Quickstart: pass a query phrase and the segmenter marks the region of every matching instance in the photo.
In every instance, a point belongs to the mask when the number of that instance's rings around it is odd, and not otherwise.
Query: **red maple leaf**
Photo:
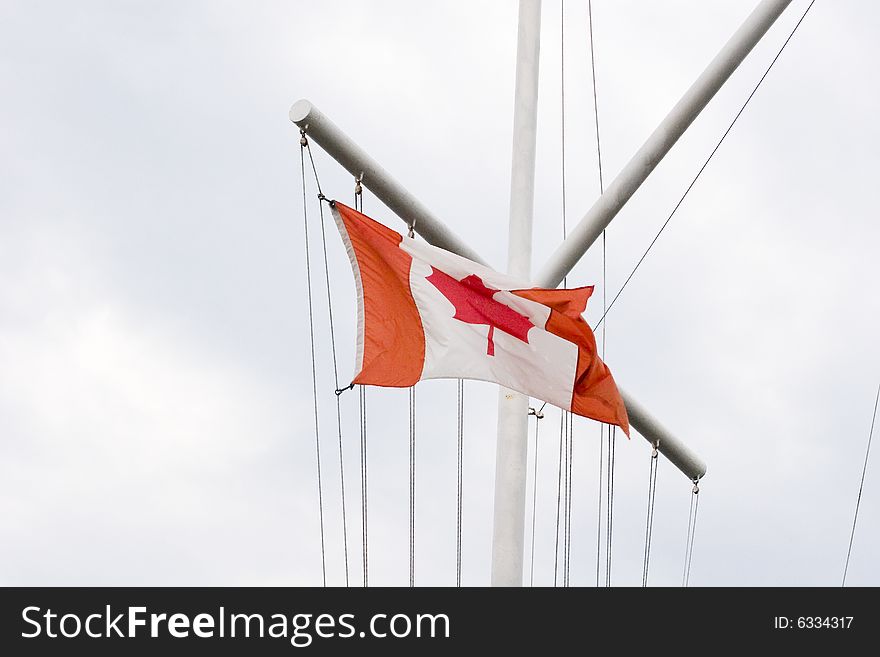
[[[469,324],[485,324],[489,326],[487,355],[494,356],[494,348],[493,335],[496,328],[528,344],[528,332],[534,326],[529,319],[506,305],[494,299],[494,295],[498,290],[487,287],[479,276],[473,274],[459,280],[433,267],[432,272],[426,279],[440,291],[454,306],[456,311],[453,318]]]

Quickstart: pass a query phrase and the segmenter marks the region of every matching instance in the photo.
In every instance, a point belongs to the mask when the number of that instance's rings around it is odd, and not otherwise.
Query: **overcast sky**
[[[2,1],[0,10],[0,373],[0,584],[15,585],[317,585],[321,577],[298,133],[286,113],[298,98],[309,98],[495,267],[504,268],[506,254],[517,6],[513,0],[408,2]],[[607,318],[607,362],[619,381],[709,464],[702,488],[691,585],[840,585],[880,368],[880,314],[876,164],[880,141],[878,9],[873,1],[818,1],[729,137]],[[752,9],[754,1],[597,1],[593,3],[598,104],[605,181],[611,180]],[[807,5],[796,0],[610,226],[607,236],[607,293],[615,293]],[[452,585],[455,580],[455,381],[418,385],[417,584]],[[370,584],[408,584],[406,391],[370,390],[369,397]],[[468,382],[465,403],[464,584],[489,583],[496,423],[494,386]],[[585,3],[568,1],[565,10],[566,188],[569,227],[599,195]],[[533,269],[539,269],[561,239],[560,4],[544,2]],[[320,421],[329,584],[343,584],[342,523],[332,375],[318,215],[309,198],[319,367]],[[636,434],[617,443],[613,584],[641,583],[650,446]],[[596,584],[598,424],[579,418],[575,428],[571,583]],[[650,584],[680,585],[691,484],[669,462],[660,460]],[[540,426],[535,584],[553,583],[558,416],[553,410]],[[880,474],[875,453],[866,480],[847,584],[880,586]],[[328,223],[327,242],[341,381],[353,375],[355,302],[351,271],[335,229]],[[360,500],[356,392],[342,396],[350,581],[360,583]],[[569,277],[570,285],[598,285],[587,318],[595,323],[603,286],[600,249],[594,246]],[[326,195],[351,200],[351,177],[315,146],[316,163]],[[367,192],[364,211],[398,230],[404,225]]]

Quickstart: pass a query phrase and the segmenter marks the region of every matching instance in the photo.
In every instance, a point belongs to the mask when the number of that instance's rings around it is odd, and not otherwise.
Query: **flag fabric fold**
[[[491,381],[591,419],[619,426],[629,436],[629,426],[625,407],[608,366],[599,358],[594,335],[582,315],[594,287],[568,289],[531,288],[519,280],[439,248],[402,235],[336,200],[331,209],[350,259],[356,283],[358,306],[357,351],[353,384],[408,388],[421,379],[460,378]]]

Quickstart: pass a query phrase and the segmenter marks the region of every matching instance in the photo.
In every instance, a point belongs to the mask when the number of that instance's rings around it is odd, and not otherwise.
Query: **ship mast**
[[[554,253],[534,279],[530,275],[532,220],[533,206],[541,0],[520,0],[514,114],[513,158],[511,172],[508,272],[530,280],[538,287],[556,287],[584,254],[790,3],[792,0],[762,0]],[[499,395],[491,585],[496,586],[522,586],[523,573],[528,401],[523,395],[503,389]],[[310,102],[301,99],[290,109],[290,119],[307,134],[407,224],[430,243],[480,263],[486,262]],[[642,404],[621,389],[631,425],[692,481],[704,476],[707,467],[699,457],[652,416]]]

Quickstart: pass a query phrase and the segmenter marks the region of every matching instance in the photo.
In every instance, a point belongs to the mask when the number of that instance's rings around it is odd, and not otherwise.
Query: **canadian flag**
[[[422,379],[461,378],[494,382],[585,417],[619,426],[630,435],[626,409],[609,369],[598,356],[594,335],[582,315],[594,287],[568,289],[527,288],[515,279],[440,248],[404,236],[336,200],[330,205],[354,271],[358,300],[358,340],[354,384],[407,388]]]

